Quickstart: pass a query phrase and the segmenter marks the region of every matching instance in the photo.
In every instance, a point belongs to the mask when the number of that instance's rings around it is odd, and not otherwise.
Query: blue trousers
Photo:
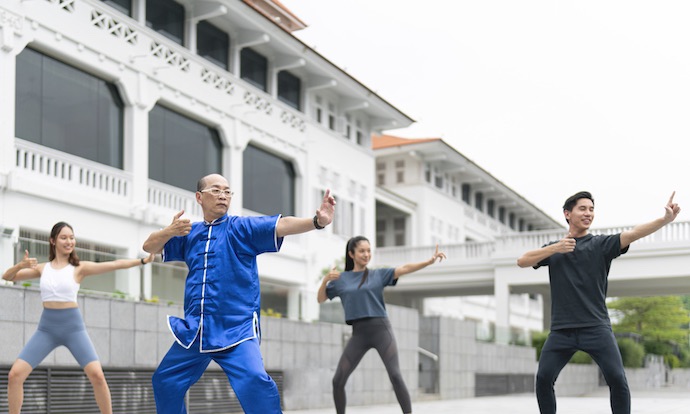
[[[280,397],[276,384],[266,372],[260,352],[259,342],[256,338],[241,343],[225,351],[206,353],[200,353],[198,340],[187,350],[176,342],[172,346],[154,373],[152,379],[157,414],[187,414],[184,397],[188,389],[198,381],[211,361],[215,361],[224,371],[245,413],[252,414],[281,414]]]
[[[556,414],[556,399],[554,389],[555,382],[559,374],[577,350],[581,350],[589,354],[599,366],[610,389],[610,401],[612,414],[630,414],[631,406],[631,399],[620,351],[610,326],[594,326],[592,327],[552,330],[544,345],[539,361],[536,382],[536,392],[539,408],[541,414]]]

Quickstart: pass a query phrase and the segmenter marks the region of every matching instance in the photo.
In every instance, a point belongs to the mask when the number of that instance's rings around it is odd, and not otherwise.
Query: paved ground
[[[414,414],[539,414],[533,393],[508,396],[471,398],[457,400],[413,402]],[[660,390],[652,392],[632,392],[632,414],[686,414],[690,412],[690,392]],[[580,397],[564,397],[558,398],[558,414],[611,414],[608,397],[608,389]],[[401,414],[400,408],[396,405],[347,407],[347,414]],[[285,411],[285,414],[332,414],[336,411],[332,408],[325,409]]]

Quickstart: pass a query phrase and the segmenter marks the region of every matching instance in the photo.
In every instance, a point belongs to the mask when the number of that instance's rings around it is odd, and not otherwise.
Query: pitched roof
[[[441,138],[415,138],[417,139],[406,138],[389,135],[373,135],[372,138],[372,148],[373,150],[390,147],[415,144],[425,142],[437,141],[441,141]]]

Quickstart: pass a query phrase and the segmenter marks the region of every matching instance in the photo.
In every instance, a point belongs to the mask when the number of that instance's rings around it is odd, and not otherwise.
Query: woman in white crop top
[[[75,252],[76,243],[72,227],[64,222],[58,222],[53,228],[50,235],[50,245],[49,262],[39,264],[26,250],[23,260],[7,270],[2,276],[4,280],[17,281],[40,278],[41,294],[44,308],[37,331],[27,343],[12,366],[8,376],[8,390],[9,414],[19,414],[23,403],[23,386],[25,381],[35,367],[53,350],[59,346],[66,346],[77,360],[92,384],[96,401],[101,413],[112,414],[112,408],[110,391],[97,355],[85,328],[77,302],[77,295],[80,283],[85,277],[146,264],[154,260],[153,254],[143,259],[123,259],[107,262],[80,261]]]

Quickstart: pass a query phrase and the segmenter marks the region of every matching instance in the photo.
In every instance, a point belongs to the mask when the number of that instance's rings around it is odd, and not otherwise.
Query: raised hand
[[[168,227],[169,232],[174,236],[184,236],[189,234],[192,227],[190,219],[181,219],[180,217],[184,214],[184,210],[182,210],[176,214],[173,219],[171,223]]]
[[[339,279],[341,272],[339,272],[335,266],[326,274],[324,282],[328,282]]]
[[[335,209],[336,202],[333,196],[330,195],[330,189],[327,189],[323,198],[321,206],[316,210],[316,214],[317,220],[319,225],[324,227],[331,223],[333,220]]]
[[[558,253],[569,253],[575,250],[576,245],[576,241],[569,231],[565,237],[555,244]]]
[[[36,268],[38,263],[36,258],[33,258],[29,257],[29,253],[28,250],[25,250],[25,254],[23,259],[21,263],[21,267],[24,268],[29,268],[34,269]]]
[[[143,259],[144,263],[147,264],[153,262],[155,259],[155,254],[151,253],[149,256]]]
[[[675,191],[673,191],[665,207],[664,222],[668,223],[672,222],[676,218],[680,211],[680,208],[678,204],[673,202],[673,199],[675,195]]]
[[[437,243],[436,246],[435,252],[431,258],[430,261],[432,264],[436,262],[437,259],[440,263],[443,259],[446,259],[447,258],[444,252],[439,252],[439,247]]]

